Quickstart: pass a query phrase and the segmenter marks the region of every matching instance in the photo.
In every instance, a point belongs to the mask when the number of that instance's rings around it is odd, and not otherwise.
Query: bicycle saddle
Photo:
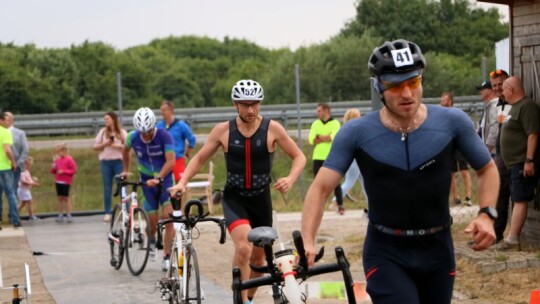
[[[248,241],[252,242],[255,246],[262,247],[269,245],[271,246],[276,239],[278,238],[276,230],[272,227],[262,226],[263,227],[258,227],[251,230],[248,234]]]

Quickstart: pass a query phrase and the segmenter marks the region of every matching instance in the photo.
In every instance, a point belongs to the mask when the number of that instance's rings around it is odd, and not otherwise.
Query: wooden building
[[[509,73],[522,78],[527,96],[531,97],[535,101],[540,105],[540,0],[496,0],[498,1],[480,0],[483,2],[508,5],[509,9],[510,56],[510,69]],[[527,220],[522,232],[522,239],[527,242],[532,244],[536,247],[540,247],[540,187],[537,187],[538,192],[534,203],[529,203],[529,210]]]

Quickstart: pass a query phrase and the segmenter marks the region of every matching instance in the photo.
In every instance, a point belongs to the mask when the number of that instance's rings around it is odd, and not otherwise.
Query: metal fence
[[[15,126],[25,131],[28,136],[53,135],[96,134],[103,125],[103,118],[104,112],[85,112],[79,113],[34,114],[28,115],[16,115]],[[211,127],[220,122],[236,117],[237,113],[234,107],[195,108],[175,109],[176,118],[184,120],[194,129]],[[315,116],[316,103],[302,103],[298,114],[296,104],[264,105],[261,109],[261,115],[279,121],[287,128],[296,128],[297,120],[299,116],[303,125],[309,125],[313,120]],[[468,113],[476,121],[482,111],[484,105],[479,96],[462,96],[454,98],[455,106]],[[364,115],[372,110],[370,100],[363,101],[353,101],[331,102],[332,115],[340,119],[348,108],[358,108]],[[122,122],[128,130],[132,128],[132,117],[135,111],[123,111]],[[423,102],[427,104],[439,104],[439,98],[424,98]],[[158,120],[162,118],[159,109],[155,111]]]

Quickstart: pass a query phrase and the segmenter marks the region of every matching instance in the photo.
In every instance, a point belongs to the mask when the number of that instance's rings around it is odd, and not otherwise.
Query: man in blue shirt
[[[128,134],[123,151],[123,161],[124,169],[123,176],[128,176],[130,166],[131,150],[133,150],[138,162],[138,171],[140,175],[141,181],[145,182],[146,186],[142,188],[144,209],[148,213],[150,222],[150,260],[156,260],[156,243],[155,236],[157,228],[158,214],[157,215],[160,204],[162,206],[162,218],[170,218],[169,214],[173,212],[166,189],[172,187],[173,181],[171,171],[174,165],[173,137],[167,131],[155,128],[155,116],[152,110],[146,107],[138,109],[133,118],[133,124],[136,129]],[[174,231],[172,223],[166,225],[166,229],[164,239],[164,251],[163,270],[167,271],[169,264],[170,245],[174,236]],[[162,189],[161,193],[158,193],[158,187],[161,183]]]
[[[163,118],[155,127],[168,130],[174,140],[175,164],[173,171],[175,183],[179,181],[185,169],[185,159],[190,157],[190,155],[194,148],[196,143],[196,139],[190,128],[185,122],[174,117],[174,106],[171,101],[165,100],[161,106],[161,111]],[[187,150],[186,147],[186,141],[189,143]]]
[[[407,303],[451,303],[455,272],[455,259],[450,228],[452,223],[448,202],[454,151],[459,150],[477,174],[479,210],[478,216],[470,222],[464,231],[472,238],[472,250],[484,250],[493,244],[495,240],[493,221],[497,216],[495,208],[499,185],[496,166],[484,144],[478,136],[468,116],[459,109],[422,104],[422,77],[426,62],[419,47],[414,43],[401,39],[386,43],[374,49],[368,64],[375,90],[379,93],[384,106],[381,110],[372,112],[360,119],[350,121],[342,127],[334,139],[329,156],[306,194],[302,219],[302,231],[306,253],[310,264],[314,262],[314,240],[323,215],[324,205],[328,196],[354,161],[362,168],[369,205],[369,225],[364,243],[363,260],[368,292],[374,304]]]

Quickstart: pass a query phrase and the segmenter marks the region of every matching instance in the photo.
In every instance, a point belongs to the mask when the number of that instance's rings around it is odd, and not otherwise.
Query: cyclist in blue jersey
[[[140,175],[141,181],[145,182],[147,187],[142,187],[143,195],[143,203],[144,209],[148,212],[150,223],[150,256],[151,260],[156,260],[156,240],[155,238],[157,226],[159,205],[162,205],[162,218],[169,218],[169,214],[173,212],[166,189],[172,187],[173,183],[172,170],[175,163],[175,156],[173,148],[174,143],[171,135],[166,130],[155,128],[155,115],[151,109],[144,107],[137,110],[133,118],[133,124],[136,129],[128,134],[123,152],[123,159],[124,171],[122,175],[127,177],[130,174],[129,169],[132,148],[138,160],[138,170]],[[163,270],[168,269],[169,261],[170,247],[174,234],[172,223],[166,226],[164,249]],[[157,186],[161,186],[162,191],[159,190]]]
[[[168,100],[164,100],[160,108],[164,120],[157,122],[157,128],[166,129],[173,136],[174,142],[174,150],[176,159],[173,171],[174,179],[175,183],[179,181],[181,176],[185,169],[186,158],[189,158],[196,144],[196,139],[187,123],[174,117],[174,104]],[[189,144],[186,150],[186,140]]]
[[[288,176],[279,178],[275,181],[273,188],[283,193],[289,191],[302,172],[306,162],[305,156],[288,134],[283,126],[277,122],[259,115],[260,104],[264,97],[264,90],[255,80],[240,80],[232,88],[231,97],[238,112],[238,117],[219,124],[210,131],[207,141],[196,155],[191,160],[178,184],[170,190],[171,196],[178,191],[185,191],[186,184],[200,169],[207,160],[220,148],[224,151],[227,170],[227,179],[223,195],[223,212],[227,221],[228,229],[235,246],[233,266],[240,268],[242,281],[262,275],[250,270],[249,264],[260,266],[265,265],[264,252],[262,248],[255,247],[248,241],[247,236],[252,228],[263,226],[272,226],[272,205],[270,193],[271,173],[274,153],[277,145],[291,158],[292,162]],[[243,303],[249,303],[254,296],[256,288],[241,292]]]
[[[329,156],[308,191],[305,199],[302,221],[302,230],[306,252],[311,264],[315,258],[314,239],[321,220],[326,199],[354,160],[362,168],[369,205],[369,223],[363,251],[363,264],[367,282],[367,290],[374,304],[389,303],[450,303],[455,275],[455,260],[450,227],[452,223],[448,201],[451,173],[455,150],[459,150],[477,174],[479,210],[478,216],[469,223],[465,231],[472,239],[472,250],[484,250],[493,244],[495,239],[493,221],[497,216],[495,208],[499,185],[497,170],[488,150],[476,133],[469,117],[459,109],[422,104],[422,79],[425,60],[419,47],[414,43],[404,40],[395,40],[375,48],[368,63],[374,87],[379,94],[384,105],[380,111],[374,111],[357,120],[353,120],[344,125],[335,137]]]

